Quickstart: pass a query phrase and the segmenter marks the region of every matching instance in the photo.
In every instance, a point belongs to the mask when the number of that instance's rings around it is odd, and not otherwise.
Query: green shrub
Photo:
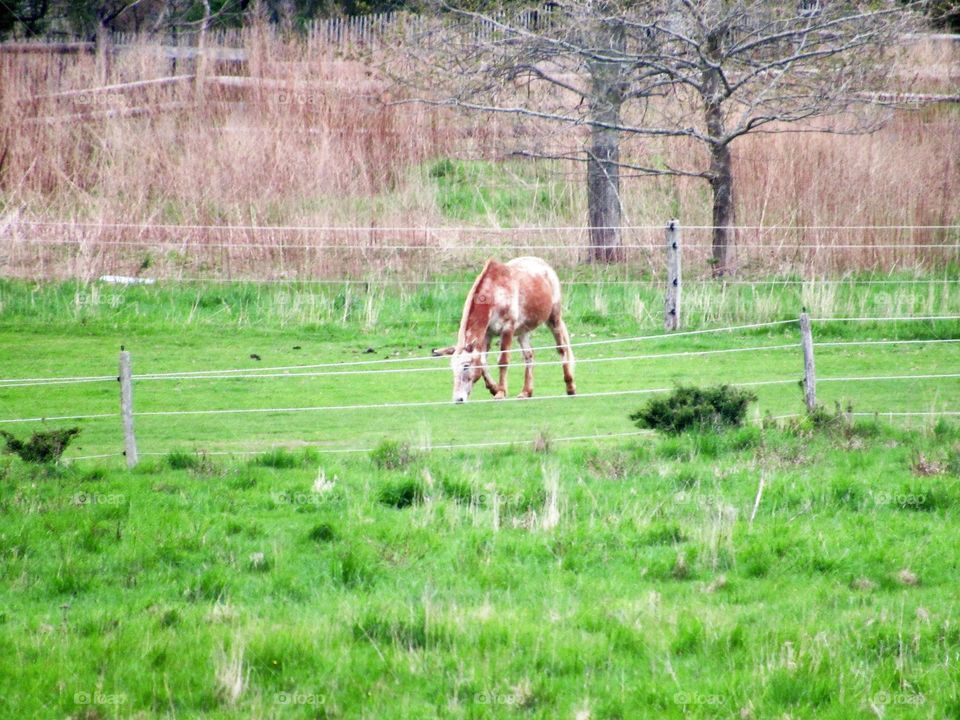
[[[724,385],[705,388],[678,386],[668,397],[651,399],[645,407],[629,416],[637,426],[675,434],[690,430],[719,429],[742,426],[749,403],[757,399],[754,393]]]
[[[80,431],[79,427],[35,432],[25,443],[6,431],[0,431],[0,435],[6,440],[5,452],[18,455],[22,460],[32,463],[45,464],[58,461],[70,442]]]

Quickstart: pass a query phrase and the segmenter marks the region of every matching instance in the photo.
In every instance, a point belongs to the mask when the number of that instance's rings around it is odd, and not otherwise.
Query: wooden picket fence
[[[410,43],[425,35],[434,18],[405,12],[389,12],[374,14],[311,20],[303,30],[307,43],[312,47],[343,52],[360,48],[373,48],[386,41],[393,43]],[[161,45],[169,58],[180,60],[191,60],[197,57],[201,34],[197,31],[169,34],[114,32],[106,34],[109,52],[118,52],[148,45]],[[551,6],[547,5],[542,9],[527,10],[519,13],[497,13],[489,22],[464,21],[478,40],[494,39],[500,31],[497,24],[503,22],[531,29],[539,28],[551,22]],[[245,62],[247,58],[246,46],[251,28],[208,29],[204,42],[212,58],[221,61]],[[67,42],[51,39],[0,43],[0,53],[51,53],[68,54],[97,52],[96,42],[74,41]]]

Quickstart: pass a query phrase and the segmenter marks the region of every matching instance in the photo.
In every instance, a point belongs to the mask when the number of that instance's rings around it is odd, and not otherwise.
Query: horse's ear
[[[432,351],[432,356],[436,357],[453,355],[455,351],[455,346],[450,346],[450,347],[434,349]]]

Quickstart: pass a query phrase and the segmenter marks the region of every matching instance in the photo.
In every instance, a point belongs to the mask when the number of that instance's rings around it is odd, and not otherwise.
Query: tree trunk
[[[589,258],[590,262],[617,262],[623,260],[621,229],[622,210],[619,184],[620,132],[612,128],[620,125],[625,83],[622,75],[624,71],[621,63],[593,59],[588,65],[592,91],[590,100],[589,119],[605,126],[592,125],[587,166],[587,183],[590,247]],[[621,56],[625,49],[625,32],[622,23],[611,21],[612,12],[592,32],[593,47],[606,51],[614,58]]]
[[[702,65],[706,125],[710,141],[711,166],[709,180],[713,194],[712,251],[713,277],[721,277],[733,273],[733,256],[736,238],[734,210],[734,184],[730,146],[730,140],[726,137],[724,113],[722,105],[725,99],[723,77],[718,68],[722,60],[722,49],[728,35],[727,27],[722,25],[707,36],[703,54],[708,61]]]
[[[621,206],[619,188],[619,132],[593,127],[591,134],[590,156],[587,165],[587,180],[590,250],[590,262],[617,262],[623,259],[621,231]]]
[[[736,235],[735,224],[734,185],[731,156],[729,144],[711,146],[711,173],[710,182],[713,195],[712,232],[712,257],[714,278],[734,273],[734,256]]]

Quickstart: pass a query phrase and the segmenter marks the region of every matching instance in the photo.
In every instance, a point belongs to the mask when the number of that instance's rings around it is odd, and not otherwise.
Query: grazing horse
[[[562,362],[563,373],[567,394],[572,396],[576,392],[573,374],[574,359],[570,346],[570,337],[562,318],[560,282],[555,272],[543,259],[533,257],[519,257],[504,264],[492,259],[487,261],[466,297],[456,346],[432,351],[435,356],[450,355],[454,379],[453,400],[457,403],[466,402],[475,382],[482,378],[495,399],[503,399],[507,393],[506,381],[510,347],[515,335],[521,347],[525,366],[524,385],[519,397],[527,398],[533,395],[533,353],[528,334],[544,323],[553,333]],[[494,384],[487,367],[486,356],[493,336],[500,336],[499,384]]]

